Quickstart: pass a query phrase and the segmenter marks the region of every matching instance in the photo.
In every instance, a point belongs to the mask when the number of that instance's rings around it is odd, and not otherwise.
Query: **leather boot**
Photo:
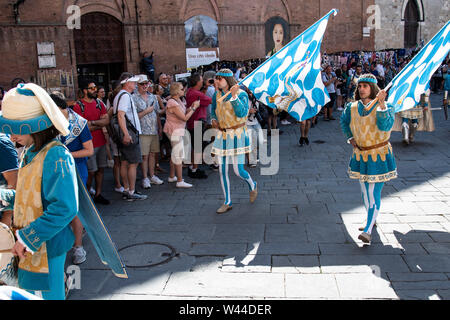
[[[250,191],[250,203],[254,203],[255,199],[256,200],[258,193],[257,188],[257,184],[255,183],[256,185],[254,190],[252,191]]]
[[[228,211],[232,209],[232,206],[231,206],[224,204],[215,212],[218,214],[222,214],[227,212]]]
[[[409,136],[409,141],[410,143],[414,141],[414,137],[418,127],[418,124],[417,123],[413,123],[410,129]]]
[[[371,241],[371,235],[365,232],[364,232],[359,235],[358,239],[365,243],[370,243]]]

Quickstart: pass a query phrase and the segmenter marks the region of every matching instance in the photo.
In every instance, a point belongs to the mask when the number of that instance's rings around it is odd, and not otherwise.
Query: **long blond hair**
[[[173,82],[170,87],[170,94],[172,97],[175,96],[180,88],[183,88],[183,84],[180,82]]]

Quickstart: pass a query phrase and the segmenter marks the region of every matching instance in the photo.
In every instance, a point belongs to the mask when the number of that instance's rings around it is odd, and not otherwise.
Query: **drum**
[[[15,243],[15,238],[12,232],[8,226],[0,222],[0,285],[18,286],[17,269],[18,271],[18,258],[13,255],[11,251]]]

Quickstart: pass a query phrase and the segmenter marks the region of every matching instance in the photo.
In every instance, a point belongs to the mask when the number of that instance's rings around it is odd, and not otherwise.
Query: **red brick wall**
[[[336,17],[330,20],[322,48],[328,52],[361,49],[372,49],[374,45],[373,37],[362,39],[362,29],[367,20],[366,9],[375,0],[192,0],[153,0],[149,3],[145,0],[137,0],[140,26],[139,28],[141,52],[154,51],[156,73],[163,72],[174,74],[184,72],[186,67],[184,35],[184,21],[195,15],[203,14],[214,18],[219,23],[219,34],[220,56],[222,60],[241,60],[265,56],[264,24],[270,17],[280,16],[291,24],[291,39],[303,31],[332,8],[337,8],[341,11]],[[57,69],[75,70],[76,62],[73,44],[73,32],[65,27],[67,17],[66,8],[75,3],[80,6],[82,13],[98,11],[113,15],[124,24],[125,52],[125,68],[132,72],[138,72],[139,54],[135,10],[135,0],[125,0],[125,10],[120,7],[121,1],[111,0],[40,0],[26,1],[20,8],[20,25],[15,25],[12,9],[13,0],[0,1],[0,54],[4,62],[0,74],[0,86],[8,87],[11,80],[18,76],[30,80],[36,75],[37,65],[36,42],[49,41],[55,42]],[[72,65],[69,54],[69,40],[72,46]]]
[[[0,29],[0,55],[2,62],[0,72],[0,87],[9,88],[11,82],[14,78],[19,77],[29,81],[35,81],[36,73],[38,69],[37,46],[37,42],[54,42],[55,46],[57,69],[76,72],[75,67],[75,61],[74,46],[72,38],[72,34],[67,28],[59,26],[50,27],[46,26],[26,26],[22,27],[10,26],[2,26]],[[72,63],[71,65],[70,46],[72,51]]]

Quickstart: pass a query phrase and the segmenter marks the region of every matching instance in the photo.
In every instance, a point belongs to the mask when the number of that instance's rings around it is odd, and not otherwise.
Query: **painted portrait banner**
[[[190,69],[198,67],[202,65],[207,65],[219,60],[218,26],[217,22],[213,19],[207,16],[199,15],[191,18],[185,22],[186,44],[186,53],[187,69]]]
[[[273,17],[267,20],[265,24],[265,33],[266,53],[267,51],[266,57],[271,57],[280,50],[285,45],[290,41],[290,37],[289,26],[288,22],[282,18],[277,16],[278,17]]]

